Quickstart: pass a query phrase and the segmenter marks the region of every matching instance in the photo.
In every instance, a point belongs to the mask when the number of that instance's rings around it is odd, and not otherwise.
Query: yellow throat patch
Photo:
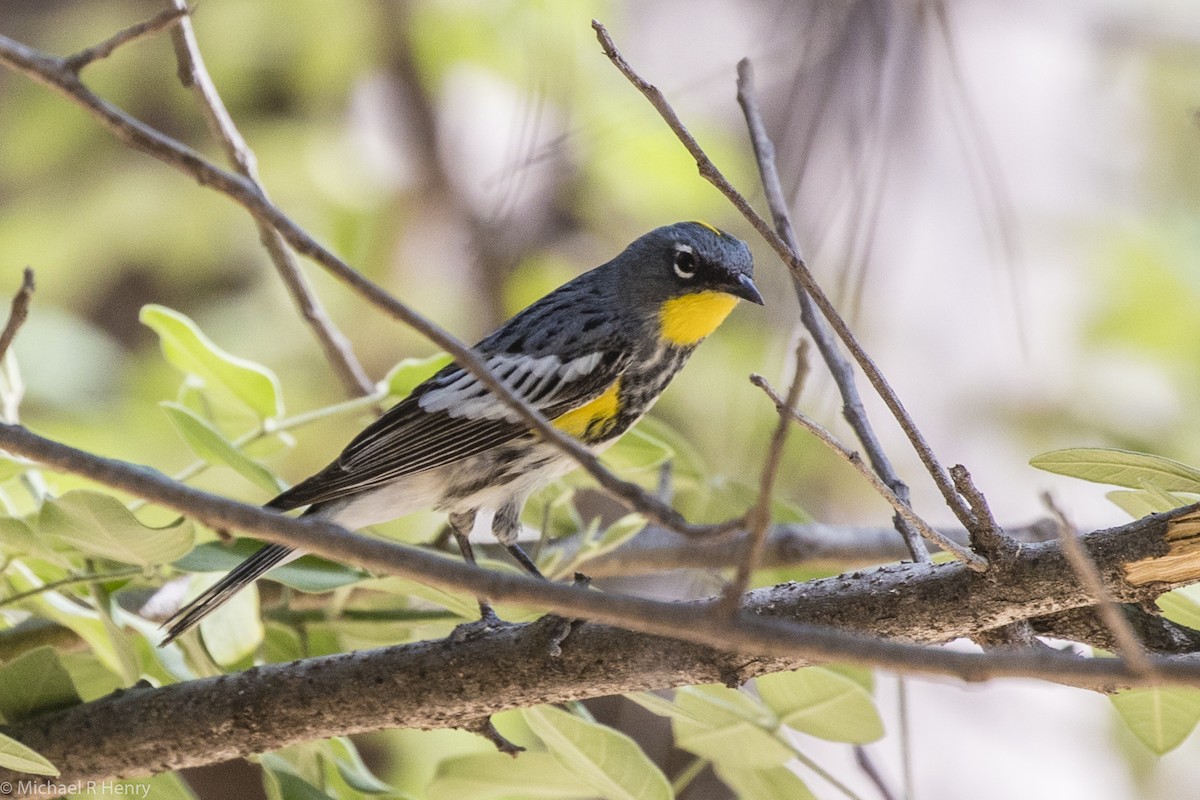
[[[578,439],[591,438],[587,435],[599,436],[611,420],[615,419],[619,409],[619,392],[621,381],[619,377],[600,395],[591,401],[553,419],[553,425],[569,435]]]
[[[723,321],[736,305],[738,298],[722,292],[704,291],[674,297],[663,303],[660,310],[661,332],[664,339],[676,346],[686,346],[695,344],[713,332]]]

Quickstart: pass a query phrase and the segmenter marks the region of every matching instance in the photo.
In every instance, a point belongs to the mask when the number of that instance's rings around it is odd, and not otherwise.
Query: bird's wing
[[[529,428],[472,375],[453,363],[430,378],[356,437],[333,464],[275,498],[269,505],[281,509],[296,508],[370,489],[411,474],[436,468],[496,447],[525,433]],[[485,357],[488,368],[520,398],[552,419],[597,398],[619,377],[629,361],[625,349],[599,349],[569,357],[498,352]]]

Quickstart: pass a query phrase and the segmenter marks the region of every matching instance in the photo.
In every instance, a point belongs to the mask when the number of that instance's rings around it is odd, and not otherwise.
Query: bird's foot
[[[480,603],[481,617],[473,622],[463,623],[455,627],[448,638],[453,643],[461,643],[485,635],[489,632],[508,625],[505,621],[500,618],[488,604]]]
[[[543,617],[540,621],[549,631],[548,651],[551,656],[556,658],[562,656],[562,646],[573,631],[586,621],[581,619],[571,619],[554,614],[550,614]],[[574,576],[574,587],[586,590],[590,584],[590,578],[578,572]]]

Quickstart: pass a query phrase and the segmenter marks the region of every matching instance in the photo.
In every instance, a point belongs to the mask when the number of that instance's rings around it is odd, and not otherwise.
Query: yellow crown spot
[[[704,291],[674,297],[663,303],[660,312],[663,339],[677,346],[686,346],[695,344],[710,334],[721,324],[737,303],[737,298],[731,295],[714,291]]]
[[[706,222],[699,220],[693,220],[694,223],[699,225],[707,229],[718,236],[722,236],[723,235],[721,231],[712,225]]]
[[[601,395],[581,406],[556,417],[553,421],[553,425],[574,438],[585,439],[602,435],[609,422],[615,418],[619,409],[619,400],[620,378],[617,378]]]

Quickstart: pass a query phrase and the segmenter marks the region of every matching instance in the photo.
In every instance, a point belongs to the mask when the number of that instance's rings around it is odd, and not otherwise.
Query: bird
[[[705,222],[685,221],[657,228],[631,242],[618,256],[560,286],[516,314],[473,348],[494,376],[521,400],[539,411],[557,428],[598,453],[612,444],[648,411],[699,344],[720,325],[740,300],[765,304],[753,278],[753,261],[747,243]],[[453,362],[423,382],[358,434],[330,465],[275,497],[265,507],[281,511],[304,508],[304,513],[356,530],[426,508],[448,513],[449,526],[465,561],[476,562],[468,538],[480,513],[492,513],[492,533],[526,571],[541,578],[541,573],[517,543],[522,509],[531,492],[569,471],[576,464],[558,448],[545,442],[473,375]],[[267,544],[166,620],[162,646],[172,641],[266,572],[303,554],[282,544]],[[482,621],[497,619],[485,599],[479,599]]]

